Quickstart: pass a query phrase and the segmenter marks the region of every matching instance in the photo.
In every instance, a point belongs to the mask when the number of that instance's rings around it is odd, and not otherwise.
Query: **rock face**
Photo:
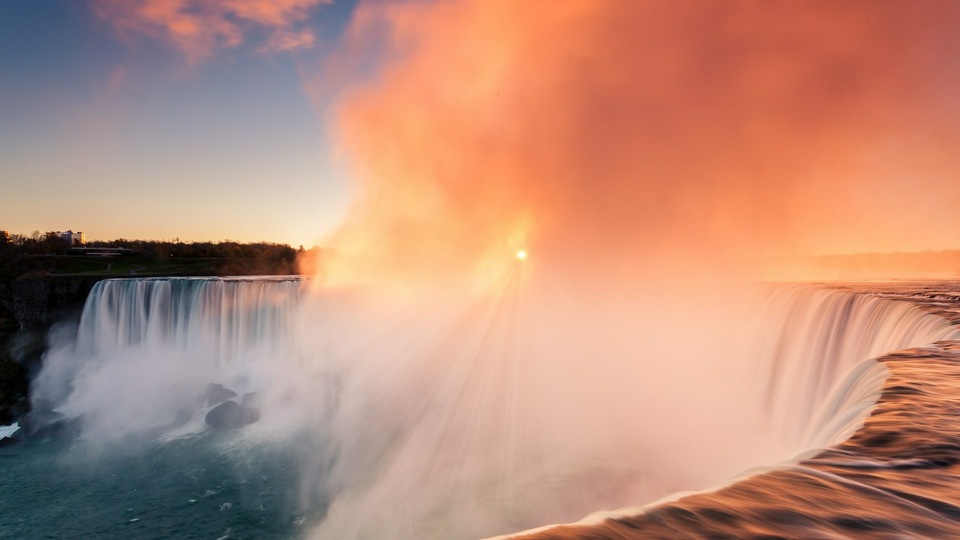
[[[205,418],[205,423],[215,429],[235,429],[255,422],[260,419],[260,410],[252,407],[246,407],[234,401],[225,401],[208,412]]]
[[[30,380],[28,368],[15,360],[12,355],[6,352],[13,345],[8,345],[0,334],[0,425],[5,425],[11,423],[28,411],[30,407],[28,399]]]
[[[100,277],[46,276],[48,277],[25,277],[14,280],[11,284],[8,303],[22,329],[48,326],[64,317],[68,312],[79,312],[88,294],[95,283],[104,278]]]

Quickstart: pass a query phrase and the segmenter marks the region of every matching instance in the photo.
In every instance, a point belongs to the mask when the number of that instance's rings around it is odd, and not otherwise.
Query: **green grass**
[[[122,256],[115,257],[71,256],[67,264],[60,267],[54,275],[113,276],[127,275],[136,276],[178,275],[215,275],[221,262],[219,258],[177,258],[163,259]]]

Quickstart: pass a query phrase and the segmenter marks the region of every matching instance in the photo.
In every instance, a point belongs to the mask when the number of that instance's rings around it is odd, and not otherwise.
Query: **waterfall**
[[[52,406],[69,415],[84,415],[85,431],[123,434],[172,426],[194,416],[208,384],[226,384],[239,393],[259,391],[268,379],[270,370],[299,360],[296,335],[302,284],[297,278],[142,278],[98,281],[89,295],[80,319],[76,340],[53,344],[44,361],[44,367],[34,382],[33,401],[38,406]]]
[[[759,351],[757,362],[763,394],[763,405],[776,423],[792,432],[783,434],[797,439],[800,444],[817,445],[825,442],[815,437],[832,418],[821,413],[831,392],[857,364],[880,355],[905,348],[925,345],[936,341],[960,338],[960,328],[937,316],[923,311],[909,303],[856,292],[808,286],[782,286],[771,288],[761,311],[762,331],[758,333]]]
[[[303,446],[299,491],[331,504],[318,534],[330,538],[392,530],[399,519],[407,519],[411,537],[423,532],[477,536],[587,515],[594,510],[647,502],[678,490],[702,488],[752,465],[768,465],[812,447],[833,444],[850,433],[868,413],[884,377],[883,368],[866,360],[892,350],[960,337],[959,328],[908,303],[860,293],[810,286],[776,286],[706,294],[670,291],[665,304],[641,295],[603,304],[592,298],[566,305],[509,282],[498,298],[453,298],[449,306],[379,312],[351,297],[308,294],[298,279],[148,278],[98,282],[86,301],[75,340],[54,344],[35,383],[34,397],[71,416],[84,415],[84,433],[110,438],[144,432],[168,432],[185,422],[203,431],[203,391],[210,382],[261,395],[262,420],[250,428],[260,434],[310,434],[283,439]],[[770,441],[769,426],[777,427],[784,440]],[[728,313],[748,312],[750,325]]]
[[[109,354],[119,349],[136,346],[145,348],[171,347],[181,353],[221,365],[240,360],[252,350],[264,350],[270,353],[278,353],[288,349],[294,338],[295,316],[301,293],[300,279],[145,278],[141,279],[112,279],[99,282],[93,288],[83,310],[78,333],[77,352],[84,356]]]
[[[872,295],[868,290],[859,292],[808,285],[771,285],[761,293],[762,301],[755,321],[753,346],[744,351],[754,357],[746,364],[752,372],[756,391],[755,407],[765,413],[767,423],[797,453],[790,462],[818,453],[824,447],[835,445],[849,438],[873,409],[888,372],[886,366],[871,359],[900,349],[923,346],[942,340],[960,340],[960,327],[907,302]],[[607,528],[608,520],[640,516],[697,492],[683,491],[650,503],[591,513],[568,529],[551,525],[497,538],[521,537],[525,539],[580,537],[617,538],[621,536]],[[752,475],[777,469],[774,463],[756,463],[754,467],[700,492],[706,495],[737,482],[748,480]]]

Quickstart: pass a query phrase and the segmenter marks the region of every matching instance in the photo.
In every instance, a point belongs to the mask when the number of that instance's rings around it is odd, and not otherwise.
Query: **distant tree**
[[[44,234],[41,243],[41,247],[42,253],[47,255],[58,254],[66,254],[70,246],[69,243],[64,240],[59,233],[51,231]]]

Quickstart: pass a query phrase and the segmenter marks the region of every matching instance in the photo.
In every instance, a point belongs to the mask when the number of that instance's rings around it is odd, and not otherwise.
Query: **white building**
[[[74,232],[71,230],[64,232],[59,232],[60,237],[71,246],[76,245],[83,245],[85,242],[85,238],[84,233],[80,231]]]

